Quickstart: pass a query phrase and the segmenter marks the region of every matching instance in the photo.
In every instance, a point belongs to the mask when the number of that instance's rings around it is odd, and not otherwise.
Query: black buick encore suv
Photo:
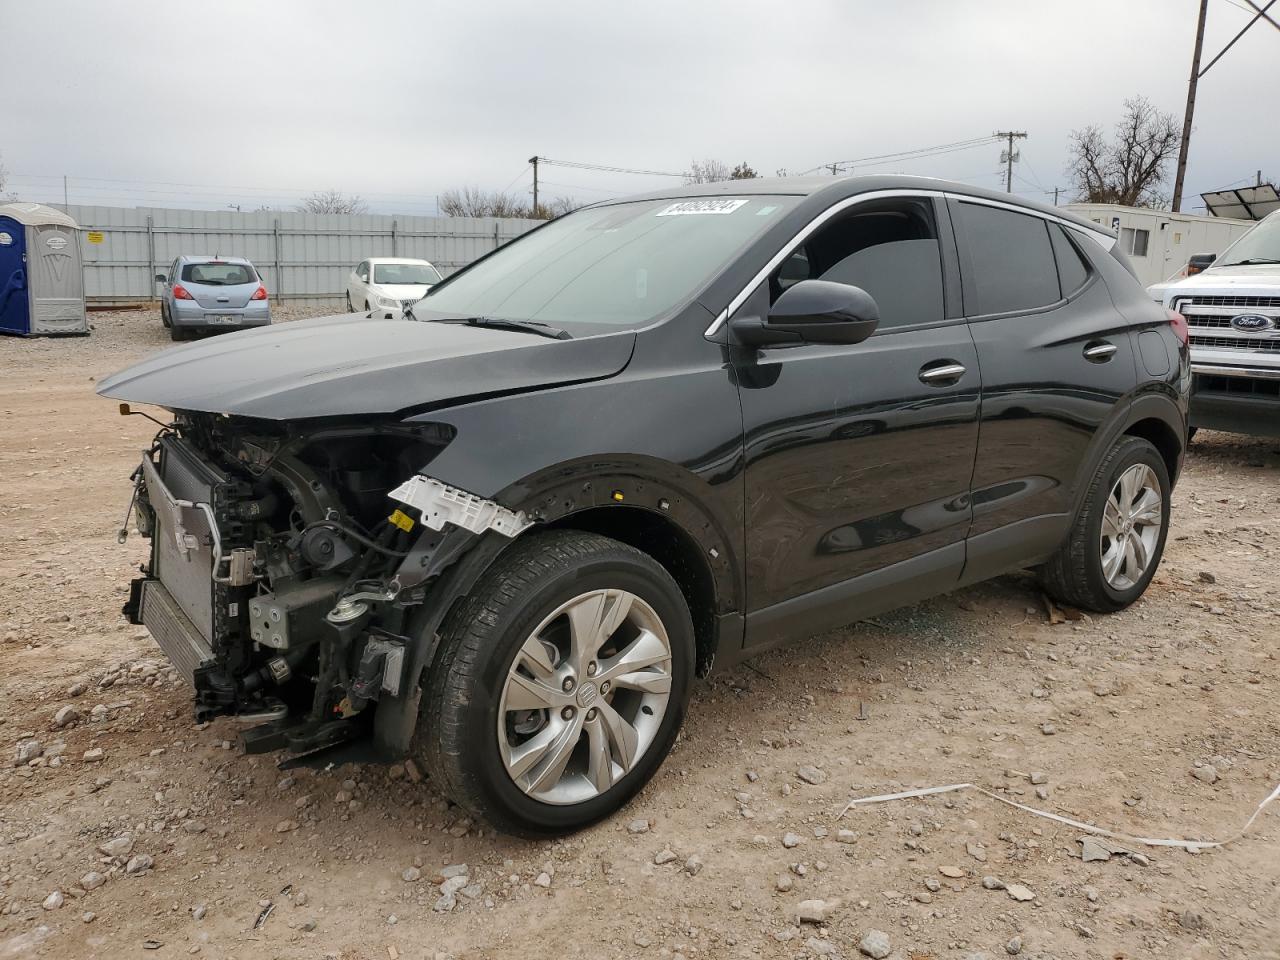
[[[101,394],[172,411],[134,476],[137,522],[152,550],[126,606],[192,682],[197,715],[260,718],[243,736],[246,750],[313,756],[415,757],[446,795],[501,828],[522,833],[563,833],[608,815],[637,793],[664,759],[683,721],[693,677],[772,647],[1017,568],[1034,568],[1057,600],[1096,612],[1117,611],[1142,595],[1160,561],[1187,434],[1188,355],[1185,323],[1148,299],[1108,232],[1058,209],[935,179],[862,177],[733,181],[604,202],[545,224],[451,275],[402,316],[373,320],[341,316],[247,331],[163,352],[101,382]]]

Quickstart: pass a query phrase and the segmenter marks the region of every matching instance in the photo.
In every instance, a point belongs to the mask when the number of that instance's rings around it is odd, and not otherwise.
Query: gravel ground
[[[132,469],[153,425],[92,394],[94,380],[169,343],[154,310],[94,315],[91,338],[0,342],[0,481],[0,584],[0,957],[433,958],[443,957],[890,958],[1280,958],[1280,809],[1268,809],[1245,840],[1201,854],[1136,846],[1111,854],[1079,842],[1081,831],[966,792],[841,811],[850,797],[970,780],[1019,802],[1142,836],[1231,836],[1280,779],[1280,727],[1275,708],[1280,672],[1280,443],[1218,434],[1198,436],[1174,499],[1173,529],[1164,565],[1144,600],[1122,614],[1052,623],[1030,578],[1008,576],[778,651],[698,685],[687,730],[656,780],[620,816],[565,840],[534,844],[484,832],[436,794],[412,766],[278,771],[273,758],[239,755],[234,723],[192,724],[188,696],[144,631],[123,623],[118,610],[145,542],[115,543]],[[334,310],[276,305],[278,319]]]

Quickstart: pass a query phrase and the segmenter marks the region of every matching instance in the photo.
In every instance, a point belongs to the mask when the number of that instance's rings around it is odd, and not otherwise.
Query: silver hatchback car
[[[252,262],[244,258],[183,255],[173,261],[168,274],[157,273],[154,280],[164,285],[161,303],[161,319],[175,341],[184,340],[199,332],[212,332],[266,325],[271,322],[268,292]]]

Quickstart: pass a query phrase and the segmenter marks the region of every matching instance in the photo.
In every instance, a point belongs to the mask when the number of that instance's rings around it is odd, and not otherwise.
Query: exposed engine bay
[[[156,437],[133,478],[137,529],[152,540],[150,559],[132,585],[125,615],[146,627],[194,688],[197,720],[230,713],[262,724],[244,734],[246,749],[307,753],[350,740],[365,732],[377,702],[407,696],[412,609],[421,604],[432,580],[464,541],[489,531],[511,538],[529,525],[522,515],[419,474],[452,438],[450,427],[432,423],[347,424],[331,421],[314,426],[182,411]]]

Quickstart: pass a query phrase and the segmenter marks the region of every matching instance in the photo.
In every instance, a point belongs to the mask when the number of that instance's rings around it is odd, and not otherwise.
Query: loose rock
[[[1191,775],[1198,780],[1210,784],[1216,783],[1219,778],[1218,770],[1212,765],[1207,764],[1191,769]]]
[[[99,872],[95,871],[90,871],[83,876],[80,881],[80,886],[87,891],[91,891],[100,887],[106,882],[105,876]]]
[[[65,897],[61,891],[55,890],[48,895],[42,903],[42,907],[49,912],[63,907]]]
[[[891,952],[891,945],[888,935],[881,931],[872,929],[865,934],[859,944],[859,951],[863,954],[876,960],[884,960]]]
[[[1005,888],[1011,899],[1022,902],[1034,900],[1035,896],[1034,892],[1029,888],[1024,885],[1018,884],[1007,884]]]
[[[56,712],[54,718],[54,726],[57,728],[63,728],[77,721],[81,718],[81,714],[78,708],[73,705],[65,705]]]
[[[148,854],[143,853],[134,855],[128,862],[126,866],[126,874],[133,875],[137,875],[145,872],[153,867],[154,863],[153,857]]]
[[[108,857],[119,858],[125,857],[133,850],[134,840],[130,834],[123,834],[97,846],[99,852]]]
[[[799,923],[822,924],[827,922],[842,903],[838,900],[826,901],[819,899],[808,899],[800,902],[797,906],[795,914]]]
[[[801,766],[797,771],[797,777],[801,780],[812,785],[820,785],[826,781],[827,775],[822,771],[812,766]]]

